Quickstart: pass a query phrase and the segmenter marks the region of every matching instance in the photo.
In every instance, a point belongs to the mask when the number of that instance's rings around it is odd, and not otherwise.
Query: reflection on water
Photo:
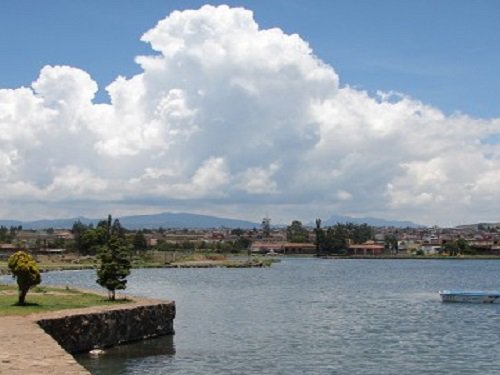
[[[304,374],[337,375],[397,375],[401,374],[454,375],[500,375],[500,305],[442,304],[437,293],[439,289],[477,289],[494,290],[500,288],[500,261],[378,260],[286,259],[268,269],[155,269],[133,270],[126,291],[133,295],[176,300],[175,336],[116,348],[97,360],[79,357],[94,375],[169,374],[300,375]],[[44,275],[44,283],[98,288],[95,282],[95,271],[49,273]]]
[[[93,357],[88,354],[81,354],[76,356],[77,361],[93,373],[120,374],[125,373],[131,360],[138,359],[145,361],[149,357],[155,357],[155,361],[166,361],[175,354],[174,336],[166,336],[137,342],[106,349],[104,355],[97,357]]]

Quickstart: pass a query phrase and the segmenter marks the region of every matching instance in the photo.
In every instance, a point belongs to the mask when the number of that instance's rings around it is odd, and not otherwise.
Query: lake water
[[[156,269],[134,270],[129,279],[128,294],[175,300],[177,305],[176,335],[111,349],[99,360],[80,355],[77,359],[94,374],[360,374],[500,374],[500,305],[442,304],[436,291],[440,289],[500,289],[500,261],[436,260],[331,260],[309,258],[286,259],[268,269]],[[73,271],[43,274],[44,283],[90,287],[96,287],[94,271]]]

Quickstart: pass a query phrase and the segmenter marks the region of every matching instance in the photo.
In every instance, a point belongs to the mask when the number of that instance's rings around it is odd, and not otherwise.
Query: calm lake
[[[176,335],[112,349],[99,359],[92,359],[85,355],[76,358],[94,374],[371,374],[500,374],[500,305],[442,304],[437,293],[439,289],[475,289],[500,290],[500,261],[440,260],[334,260],[307,258],[287,258],[267,269],[156,269],[134,270],[129,279],[128,294],[175,300],[177,305]],[[43,274],[44,284],[70,285],[96,288],[94,271],[72,271]]]

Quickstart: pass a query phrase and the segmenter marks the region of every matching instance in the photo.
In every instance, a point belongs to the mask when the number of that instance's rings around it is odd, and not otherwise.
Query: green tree
[[[1,226],[0,229],[0,242],[11,242],[13,238],[12,237],[10,233],[8,228],[4,226]]]
[[[74,238],[74,244],[76,251],[77,249],[78,254],[82,254],[83,250],[82,241],[82,237],[85,232],[90,229],[89,227],[84,224],[79,220],[73,224],[72,231]]]
[[[147,241],[145,236],[143,232],[141,231],[137,231],[134,236],[132,242],[132,244],[134,248],[134,250],[139,251],[143,251],[147,249]]]
[[[242,250],[249,249],[252,243],[252,242],[249,238],[245,237],[239,237],[234,241],[234,245],[237,250]]]
[[[176,249],[176,245],[170,242],[167,242],[161,239],[155,247],[155,250],[160,251],[175,251]]]
[[[81,253],[93,255],[97,253],[100,248],[105,245],[108,239],[108,229],[104,226],[101,225],[96,227],[95,229],[88,229],[82,233],[79,240],[80,242]]]
[[[455,242],[461,254],[463,254],[470,253],[471,251],[468,241],[463,238],[458,238]]]
[[[97,270],[97,283],[108,290],[108,295],[110,300],[115,300],[115,294],[116,290],[121,290],[126,289],[127,277],[130,273],[131,268],[129,247],[124,244],[123,240],[113,237],[109,242],[109,243],[101,248],[98,255],[100,262],[99,268]]]
[[[41,277],[40,272],[36,263],[32,256],[22,251],[18,251],[10,256],[8,260],[8,266],[17,282],[19,291],[18,298],[18,305],[24,305],[26,296],[30,288],[37,285],[41,282]]]
[[[349,233],[345,224],[337,223],[337,224],[327,229],[325,241],[325,247],[330,251],[337,253],[343,252],[348,246]]]
[[[448,242],[444,243],[443,247],[444,251],[448,253],[451,256],[453,256],[466,253],[471,253],[472,251],[468,242],[463,238],[458,238],[457,240],[450,242]]]
[[[269,237],[270,235],[271,227],[270,222],[271,224],[271,220],[270,218],[266,216],[267,217],[263,218],[261,225],[263,237]]]
[[[444,243],[443,247],[444,251],[448,253],[448,255],[453,256],[459,255],[458,254],[460,250],[459,246],[458,246],[456,241],[451,241],[453,242],[448,242]]]
[[[316,252],[316,256],[320,256],[325,247],[326,238],[324,230],[321,227],[321,220],[322,219],[318,218],[315,221],[316,226],[315,228],[315,232],[316,240],[315,238]]]
[[[124,238],[126,233],[127,232],[125,228],[123,227],[122,226],[119,220],[120,219],[115,219],[111,227],[111,234]],[[110,214],[108,220],[112,219],[111,218],[111,215]]]
[[[287,228],[287,240],[291,242],[303,243],[308,241],[309,239],[308,230],[304,227],[303,226],[301,222],[297,220],[294,220]]]
[[[324,244],[323,250],[330,251],[336,253],[343,253],[349,247],[350,243],[361,244],[373,238],[373,228],[365,224],[343,223],[338,223],[326,229],[323,242]]]
[[[116,290],[121,290],[126,289],[127,277],[130,273],[131,266],[130,257],[130,247],[125,239],[124,232],[119,225],[111,224],[112,220],[109,214],[108,220],[100,223],[100,227],[106,231],[106,241],[105,245],[101,246],[98,253],[100,264],[97,270],[97,283],[108,290],[108,295],[110,300],[115,300],[115,294]]]
[[[11,226],[9,230],[9,234],[11,239],[12,239],[16,238],[17,234],[17,232],[21,230],[22,227],[21,226],[15,227],[17,226]]]
[[[359,224],[348,223],[346,224],[349,236],[353,243],[357,244],[361,244],[373,238],[373,228],[366,224],[367,223]]]
[[[385,249],[391,254],[397,254],[398,250],[398,242],[396,236],[393,234],[387,234],[384,239],[385,245]]]

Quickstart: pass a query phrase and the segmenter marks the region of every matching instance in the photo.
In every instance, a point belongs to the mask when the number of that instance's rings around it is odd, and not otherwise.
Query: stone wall
[[[42,318],[36,322],[68,352],[73,354],[87,352],[96,348],[104,348],[124,343],[165,335],[174,334],[173,321],[175,317],[175,302],[160,302],[131,305],[123,305],[123,307],[78,313],[59,314],[58,316]]]

